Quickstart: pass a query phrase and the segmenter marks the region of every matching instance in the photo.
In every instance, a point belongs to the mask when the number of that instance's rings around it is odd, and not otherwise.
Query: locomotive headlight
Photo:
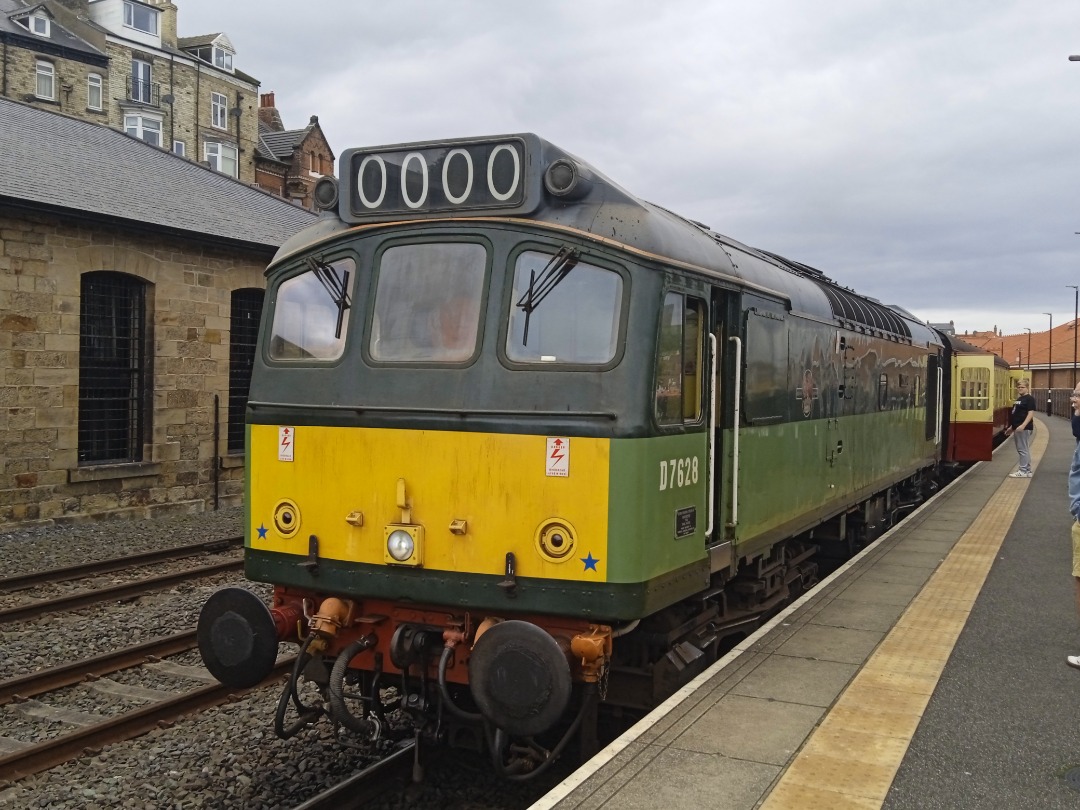
[[[554,196],[567,199],[579,199],[588,194],[592,186],[592,176],[590,172],[575,161],[568,158],[559,158],[549,165],[544,175],[544,185],[548,192]]]
[[[386,542],[384,559],[386,563],[415,566],[420,566],[422,562],[423,528],[419,526],[405,525],[389,525],[385,529]]]
[[[415,545],[412,536],[403,530],[394,530],[390,535],[387,541],[387,550],[390,556],[399,562],[403,562],[413,555]]]

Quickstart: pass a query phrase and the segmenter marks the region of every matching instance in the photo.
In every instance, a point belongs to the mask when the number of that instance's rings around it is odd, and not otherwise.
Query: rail
[[[87,750],[95,751],[106,745],[134,738],[150,731],[162,724],[173,722],[184,716],[227,702],[235,696],[249,693],[251,689],[239,690],[219,684],[212,684],[154,704],[85,727],[59,737],[38,743],[0,757],[0,781],[13,781],[51,768],[78,757]],[[278,661],[270,675],[252,689],[274,682],[292,668],[296,656],[291,656]]]
[[[61,581],[137,567],[157,562],[181,559],[199,554],[216,552],[238,545],[244,541],[241,535],[220,540],[208,541],[146,552],[77,565],[15,575],[0,578],[0,591],[12,591],[43,583]]]
[[[150,591],[162,589],[189,580],[242,569],[244,564],[243,560],[236,560],[186,570],[101,589],[82,591],[66,596],[35,601],[9,608],[0,611],[0,625],[36,617],[50,613],[69,610],[105,601],[133,596],[138,596]]]

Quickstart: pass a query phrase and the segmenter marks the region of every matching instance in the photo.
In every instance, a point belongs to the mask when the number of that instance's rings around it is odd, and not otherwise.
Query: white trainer
[[[1032,478],[1032,472],[1016,471],[1009,475],[1010,478]]]
[[[1071,655],[1066,657],[1066,661],[1069,666],[1080,670],[1080,655]]]

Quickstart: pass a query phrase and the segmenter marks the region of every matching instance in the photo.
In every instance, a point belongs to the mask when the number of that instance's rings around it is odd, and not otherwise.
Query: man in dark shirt
[[[1014,478],[1030,478],[1032,474],[1030,456],[1030,444],[1034,428],[1033,420],[1036,403],[1033,396],[1029,392],[1029,382],[1026,378],[1017,382],[1017,397],[1010,413],[1010,425],[1006,430],[1006,436],[1013,435],[1019,458],[1018,470],[1009,475]]]

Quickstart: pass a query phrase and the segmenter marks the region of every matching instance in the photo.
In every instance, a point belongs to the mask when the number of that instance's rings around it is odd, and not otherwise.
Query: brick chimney
[[[162,44],[175,49],[177,46],[178,35],[177,26],[177,6],[171,2],[165,2],[159,4],[162,10],[161,21],[161,34]]]
[[[280,132],[285,130],[283,122],[275,105],[275,94],[272,90],[271,92],[260,94],[259,120],[273,131]]]

